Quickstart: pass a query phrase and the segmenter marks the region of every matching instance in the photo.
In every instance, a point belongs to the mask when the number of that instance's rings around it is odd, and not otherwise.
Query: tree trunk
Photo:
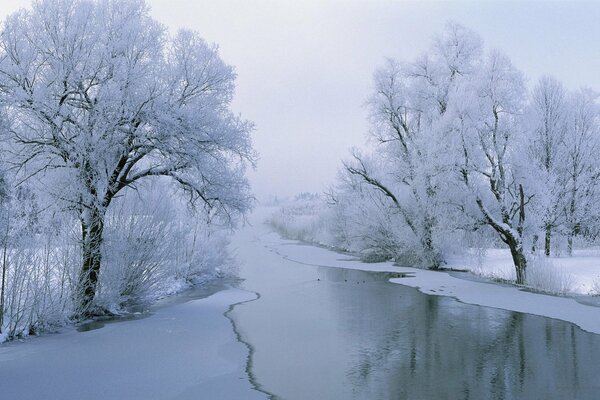
[[[4,322],[5,296],[6,279],[7,265],[7,238],[5,238],[3,247],[2,266],[2,272],[0,294],[0,333],[2,333],[3,326]]]
[[[433,242],[433,222],[428,216],[425,220],[423,235],[421,239],[421,245],[423,248],[428,266],[431,269],[435,270],[439,269],[442,263],[441,257],[434,247]]]
[[[525,219],[525,204],[522,186],[520,186],[520,205],[519,220],[516,232],[511,229],[506,229],[504,225],[497,223],[491,216],[483,204],[482,200],[478,198],[476,201],[487,222],[500,236],[502,241],[509,246],[516,272],[516,284],[520,285],[525,284],[526,278],[526,273],[527,261],[523,247],[523,242],[522,238],[523,232],[523,226]],[[504,224],[510,226],[510,217],[506,213],[503,217]]]
[[[551,251],[551,226],[546,224],[545,229],[545,244],[544,242],[545,256],[549,258]]]
[[[571,231],[568,235],[567,240],[567,250],[568,256],[572,256],[573,250],[573,239],[574,235]]]
[[[526,280],[526,269],[527,263],[525,255],[522,246],[515,240],[511,238],[506,242],[509,246],[516,272],[516,284],[521,285],[525,284]]]
[[[101,264],[101,246],[103,238],[104,218],[104,213],[95,207],[91,207],[88,218],[82,217],[81,221],[82,227],[82,266],[79,279],[79,313],[83,316],[93,314],[92,305],[96,293]]]
[[[526,278],[526,269],[527,263],[524,251],[523,250],[523,228],[525,220],[525,197],[523,187],[520,183],[519,188],[519,218],[517,228],[518,236],[518,240],[513,239],[508,241],[509,246],[511,250],[511,253],[516,270],[516,284],[525,284]]]
[[[571,256],[573,255],[573,244],[574,238],[575,236],[580,234],[581,230],[581,225],[577,222],[572,229],[570,231],[568,235],[567,241],[568,245],[568,255]]]

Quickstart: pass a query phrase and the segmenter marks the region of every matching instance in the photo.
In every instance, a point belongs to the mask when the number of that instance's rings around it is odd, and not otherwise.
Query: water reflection
[[[450,298],[425,295],[412,288],[387,283],[388,274],[304,266],[302,270],[287,267],[270,275],[271,283],[261,291],[260,276],[255,277],[250,288],[261,292],[261,299],[236,308],[233,316],[244,339],[255,347],[253,370],[258,381],[268,390],[285,399],[595,399],[600,391],[596,369],[600,361],[600,336],[586,333],[569,323],[513,312],[462,304]]]

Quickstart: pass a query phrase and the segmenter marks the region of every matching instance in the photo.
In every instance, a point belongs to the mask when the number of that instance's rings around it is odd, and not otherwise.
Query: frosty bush
[[[471,270],[472,273],[483,278],[488,279],[493,281],[506,282],[510,282],[515,280],[515,272],[513,267],[509,262],[502,264],[498,264],[491,266],[483,264],[476,264]]]
[[[103,257],[107,266],[101,275],[98,301],[104,308],[117,310],[126,305],[147,302],[164,295],[175,292],[188,285],[212,278],[218,275],[218,271],[226,271],[231,262],[227,247],[226,233],[216,227],[209,226],[201,216],[192,214],[183,202],[175,200],[168,187],[162,183],[150,185],[142,189],[145,193],[141,196],[138,192],[130,191],[117,202],[107,217],[106,240],[103,246]]]
[[[2,287],[0,299],[0,341],[25,336],[43,331],[51,330],[66,323],[73,311],[73,300],[72,296],[77,267],[80,261],[80,248],[72,239],[68,229],[56,230],[47,228],[53,225],[53,221],[47,220],[41,225],[46,227],[42,232],[27,230],[27,218],[15,221],[10,214],[20,209],[11,204],[5,211],[4,227],[6,231],[2,241],[1,259],[2,277]],[[69,225],[65,218],[65,226]]]
[[[189,247],[187,247],[184,261],[177,270],[177,277],[190,284],[197,284],[216,277],[229,277],[235,275],[237,271],[237,266],[234,256],[230,251],[228,247],[229,243],[229,238],[226,232],[210,229],[203,225],[199,224],[193,227],[193,233],[187,238]]]
[[[544,257],[536,257],[532,259],[527,275],[527,280],[528,286],[541,291],[549,293],[565,295],[573,291],[575,282],[571,274],[570,274],[564,270],[566,269],[555,266],[552,261]]]
[[[169,272],[173,270],[176,262],[175,245],[183,234],[178,229],[178,221],[175,214],[163,196],[159,195],[148,195],[144,201],[134,193],[129,192],[117,202],[107,216],[106,223],[106,239],[103,245],[103,257],[106,267],[101,275],[98,296],[99,302],[107,308],[117,309],[122,305],[146,300],[162,289],[160,285],[165,285]]]
[[[324,218],[324,213],[326,206],[324,200],[320,195],[311,193],[301,193],[293,198],[280,204],[280,208],[268,218],[267,223],[271,225],[275,230],[287,238],[297,240],[320,244],[330,244],[329,233],[327,226],[327,222]]]
[[[393,260],[404,265],[427,267],[430,263],[417,237],[407,227],[398,212],[391,211],[384,200],[369,188],[364,188],[360,196],[342,189],[338,191],[329,193],[328,197],[315,194],[303,193],[290,200],[280,203],[278,209],[266,221],[279,233],[289,239],[300,240],[354,253],[365,262],[379,262],[387,260]],[[446,234],[442,229],[432,228],[431,232],[433,241],[436,245],[446,241]]]

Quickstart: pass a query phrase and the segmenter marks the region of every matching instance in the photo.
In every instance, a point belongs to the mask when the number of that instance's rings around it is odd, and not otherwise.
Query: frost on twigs
[[[569,275],[561,276],[560,268],[541,268],[539,256],[555,256],[562,243],[568,256],[579,243],[596,244],[600,235],[600,166],[597,155],[600,143],[600,116],[597,93],[589,89],[568,90],[556,79],[544,76],[529,89],[523,75],[504,53],[484,48],[481,37],[459,24],[449,23],[444,30],[420,56],[406,60],[387,59],[374,71],[371,91],[367,99],[369,149],[353,150],[342,165],[337,179],[313,215],[293,216],[289,207],[272,220],[280,230],[291,237],[320,242],[361,255],[364,259],[393,260],[400,264],[438,270],[453,260],[468,257],[469,248],[477,247],[495,251],[504,249],[503,265],[473,267],[476,272],[558,293],[570,292]],[[292,210],[303,210],[297,203]]]
[[[153,253],[148,260],[130,259],[128,252],[143,252],[153,240],[159,242],[155,227],[139,226],[138,236],[120,231],[142,223],[161,225],[161,220],[150,216],[127,216],[119,223],[114,223],[115,203],[130,190],[136,190],[151,180],[166,179],[165,192],[185,199],[200,212],[212,223],[232,227],[251,207],[252,199],[245,173],[246,168],[254,165],[256,156],[251,145],[252,124],[230,111],[236,76],[234,68],[221,60],[217,46],[205,42],[197,33],[184,30],[172,34],[150,16],[148,7],[143,0],[57,0],[34,1],[31,9],[19,11],[7,17],[0,33],[0,110],[2,170],[9,174],[15,187],[27,185],[41,197],[40,210],[62,213],[74,241],[80,248],[79,267],[74,276],[69,272],[69,283],[75,298],[75,314],[85,314],[98,308],[97,293],[108,290],[102,276],[108,262],[115,262],[106,252],[107,240],[119,235],[132,245],[123,249],[123,265],[139,265],[134,268],[143,278],[128,288],[116,290],[133,297],[156,286],[155,266],[165,255]],[[180,213],[176,218],[191,218]]]
[[[575,285],[575,280],[568,270],[558,265],[555,265],[554,262],[542,256],[533,258],[528,269],[527,276],[527,285],[537,290],[549,293],[564,295],[572,293]]]

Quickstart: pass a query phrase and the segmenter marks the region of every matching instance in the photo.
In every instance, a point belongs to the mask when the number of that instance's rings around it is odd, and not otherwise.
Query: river
[[[388,282],[391,273],[361,271],[302,264],[284,259],[277,253],[277,246],[295,246],[288,242],[276,240],[264,227],[254,227],[239,243],[238,254],[244,261],[240,274],[245,280],[241,288],[259,293],[260,299],[237,305],[230,314],[240,338],[252,347],[249,368],[253,381],[264,391],[280,399],[597,399],[600,391],[597,368],[600,364],[600,335],[585,332],[570,323],[532,315],[460,303],[453,298],[427,295],[413,288]]]

